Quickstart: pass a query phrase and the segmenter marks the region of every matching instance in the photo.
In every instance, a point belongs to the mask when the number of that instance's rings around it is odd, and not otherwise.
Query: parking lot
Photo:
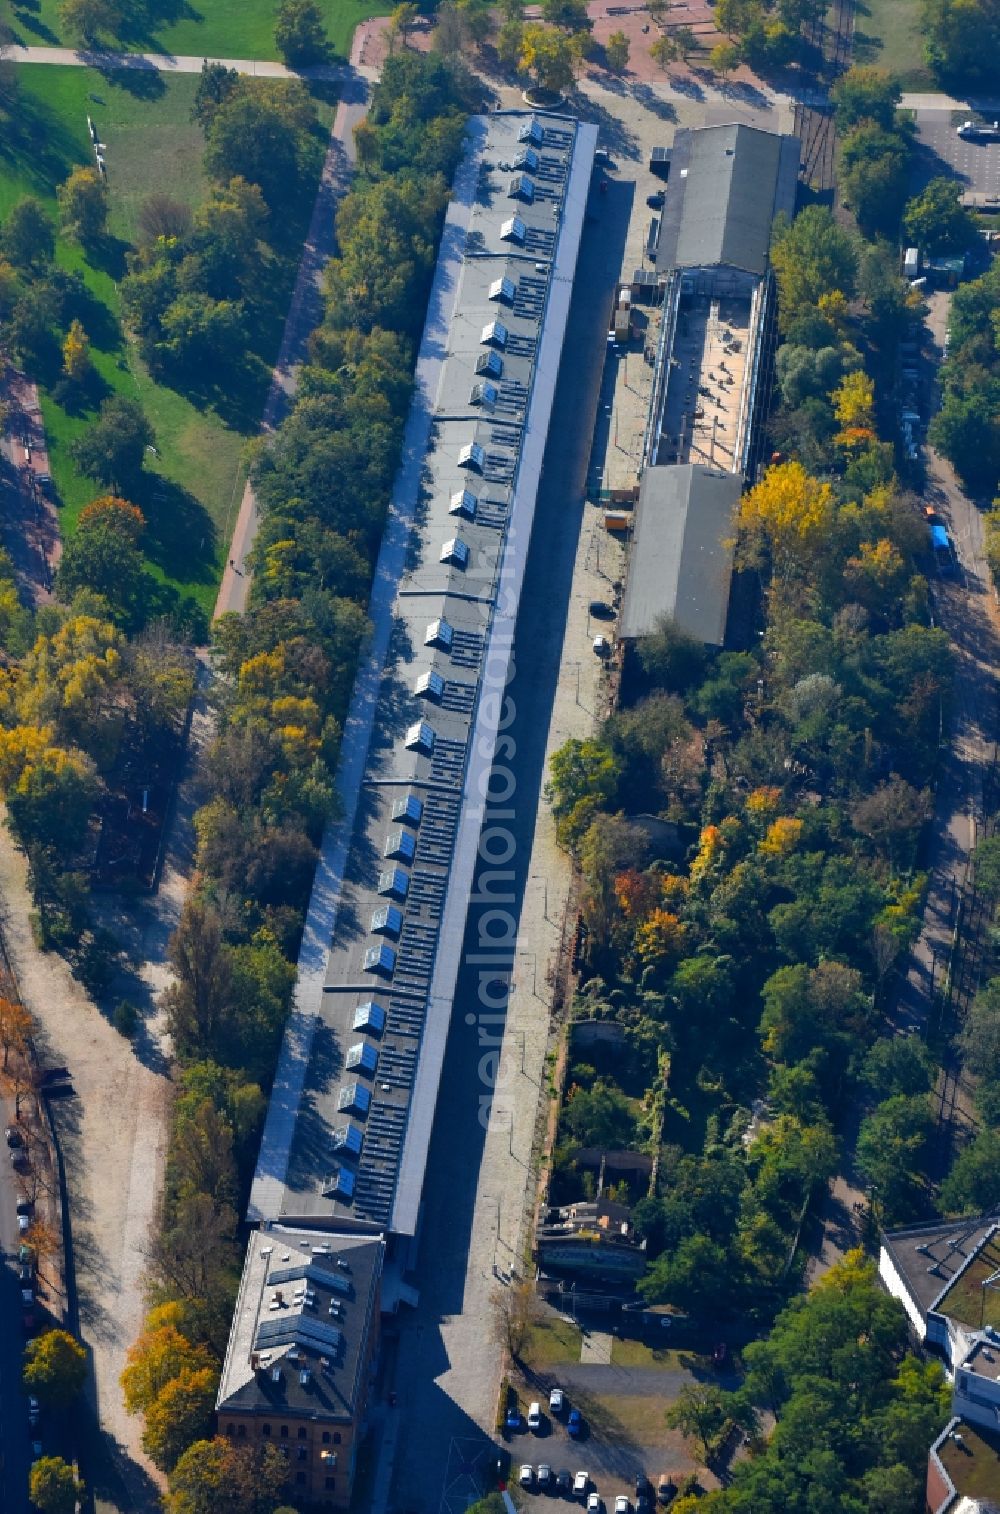
[[[959,136],[957,129],[969,116],[967,112],[922,109],[915,112],[919,148],[918,171],[920,182],[952,171],[961,180],[966,190],[985,195],[1000,195],[1000,144],[966,139]]]

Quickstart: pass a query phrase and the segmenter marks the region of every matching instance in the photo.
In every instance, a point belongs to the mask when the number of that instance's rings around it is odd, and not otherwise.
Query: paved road
[[[5,55],[12,62],[60,66],[87,66],[104,71],[124,69],[182,74],[199,74],[206,60],[204,55],[192,56],[157,53],[117,52],[100,49],[12,45]],[[319,81],[335,81],[350,77],[351,70],[348,64],[313,65],[294,70],[279,62],[253,59],[212,59],[241,74],[267,78],[296,78]]]
[[[327,262],[335,250],[335,215],[338,199],[345,193],[356,158],[353,130],[368,108],[368,85],[357,69],[342,71],[343,83],[307,237],[261,424],[262,433],[271,434],[290,411],[297,387],[299,367],[306,358],[309,338],[322,316],[322,276]],[[242,613],[246,606],[250,581],[246,561],[256,534],[259,518],[253,487],[248,479],[244,491],[215,608],[215,618],[228,611]]]
[[[2,1456],[3,1514],[22,1514],[28,1507],[27,1490],[29,1447],[25,1397],[21,1385],[24,1337],[21,1327],[19,1284],[15,1274],[18,1234],[16,1210],[19,1188],[7,1154],[6,1142],[0,1141],[0,1242],[7,1265],[0,1265],[0,1421],[0,1452]],[[0,1099],[0,1124],[5,1125],[13,1120],[13,1102]]]

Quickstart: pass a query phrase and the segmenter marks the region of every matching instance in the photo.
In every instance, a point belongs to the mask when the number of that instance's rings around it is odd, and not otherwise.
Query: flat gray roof
[[[929,1310],[937,1306],[950,1287],[956,1276],[969,1262],[998,1223],[998,1214],[907,1227],[883,1233],[881,1239],[899,1274],[925,1319]]]
[[[385,1250],[382,1238],[265,1226],[250,1239],[217,1399],[217,1410],[241,1415],[285,1412],[318,1420],[351,1421],[363,1399],[369,1338],[376,1309]]]
[[[359,675],[345,732],[338,783],[345,813],[324,839],[303,939],[294,1007],[287,1027],[250,1200],[249,1217],[415,1232],[481,822],[481,797],[493,754],[502,701],[484,695],[504,685],[592,169],[597,129],[560,115],[504,112],[473,118],[445,225],[416,371],[416,388],[371,599],[371,648]]]
[[[766,272],[773,219],[779,212],[794,213],[800,152],[798,139],[733,122],[725,125],[678,129],[674,139],[670,178],[660,230],[656,261],[660,273],[675,268],[726,265],[760,275]]]
[[[724,639],[732,568],[734,517],[743,484],[742,475],[697,464],[650,466],[643,473],[634,525],[628,579],[619,626],[621,639],[635,639],[652,633],[660,617],[669,617],[684,631],[710,645],[721,645]]]

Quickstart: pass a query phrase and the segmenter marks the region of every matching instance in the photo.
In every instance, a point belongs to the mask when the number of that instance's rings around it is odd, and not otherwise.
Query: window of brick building
[[[337,1445],[341,1444],[342,1437],[340,1432],[333,1432],[333,1443]]]
[[[289,1433],[289,1429],[288,1425],[282,1425],[280,1429],[280,1433],[282,1438],[287,1438]]]
[[[331,1439],[329,1431],[323,1431],[322,1434],[322,1444],[329,1444]]]
[[[303,1486],[306,1482],[306,1473],[301,1471],[296,1473],[296,1483]]]
[[[261,1434],[268,1437],[271,1433],[271,1425],[268,1423],[264,1423],[261,1428]]]
[[[332,1476],[325,1477],[325,1488],[330,1491],[334,1491],[336,1484],[336,1478]]]
[[[306,1440],[308,1432],[305,1427],[299,1427],[297,1434],[299,1440]]]

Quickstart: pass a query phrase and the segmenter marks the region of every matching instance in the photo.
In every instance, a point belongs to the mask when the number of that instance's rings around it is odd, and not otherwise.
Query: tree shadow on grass
[[[59,45],[59,39],[56,33],[34,13],[40,7],[23,3],[14,7],[14,16],[15,24],[22,27],[42,42],[52,45]]]
[[[44,107],[36,96],[25,94],[19,98],[15,111],[0,122],[0,162],[5,162],[31,183],[35,191],[50,195],[77,164],[85,162],[86,158],[79,144],[59,118]]]
[[[63,312],[64,321],[67,326],[74,318],[80,321],[94,349],[108,354],[120,351],[123,345],[120,326],[112,311],[81,281],[67,294]]]
[[[89,62],[105,81],[143,100],[157,100],[165,93],[166,85],[162,73],[138,55],[135,62],[122,67],[116,59],[114,63],[97,55]]]
[[[132,491],[146,518],[146,528],[142,544],[145,556],[167,576],[182,583],[203,584],[213,582],[216,575],[216,532],[214,524],[204,507],[192,494],[173,481],[157,474],[147,474],[140,487]]]
[[[99,240],[88,244],[85,250],[88,261],[95,269],[104,273],[118,284],[127,272],[126,255],[131,246],[124,240],[107,232]]]

